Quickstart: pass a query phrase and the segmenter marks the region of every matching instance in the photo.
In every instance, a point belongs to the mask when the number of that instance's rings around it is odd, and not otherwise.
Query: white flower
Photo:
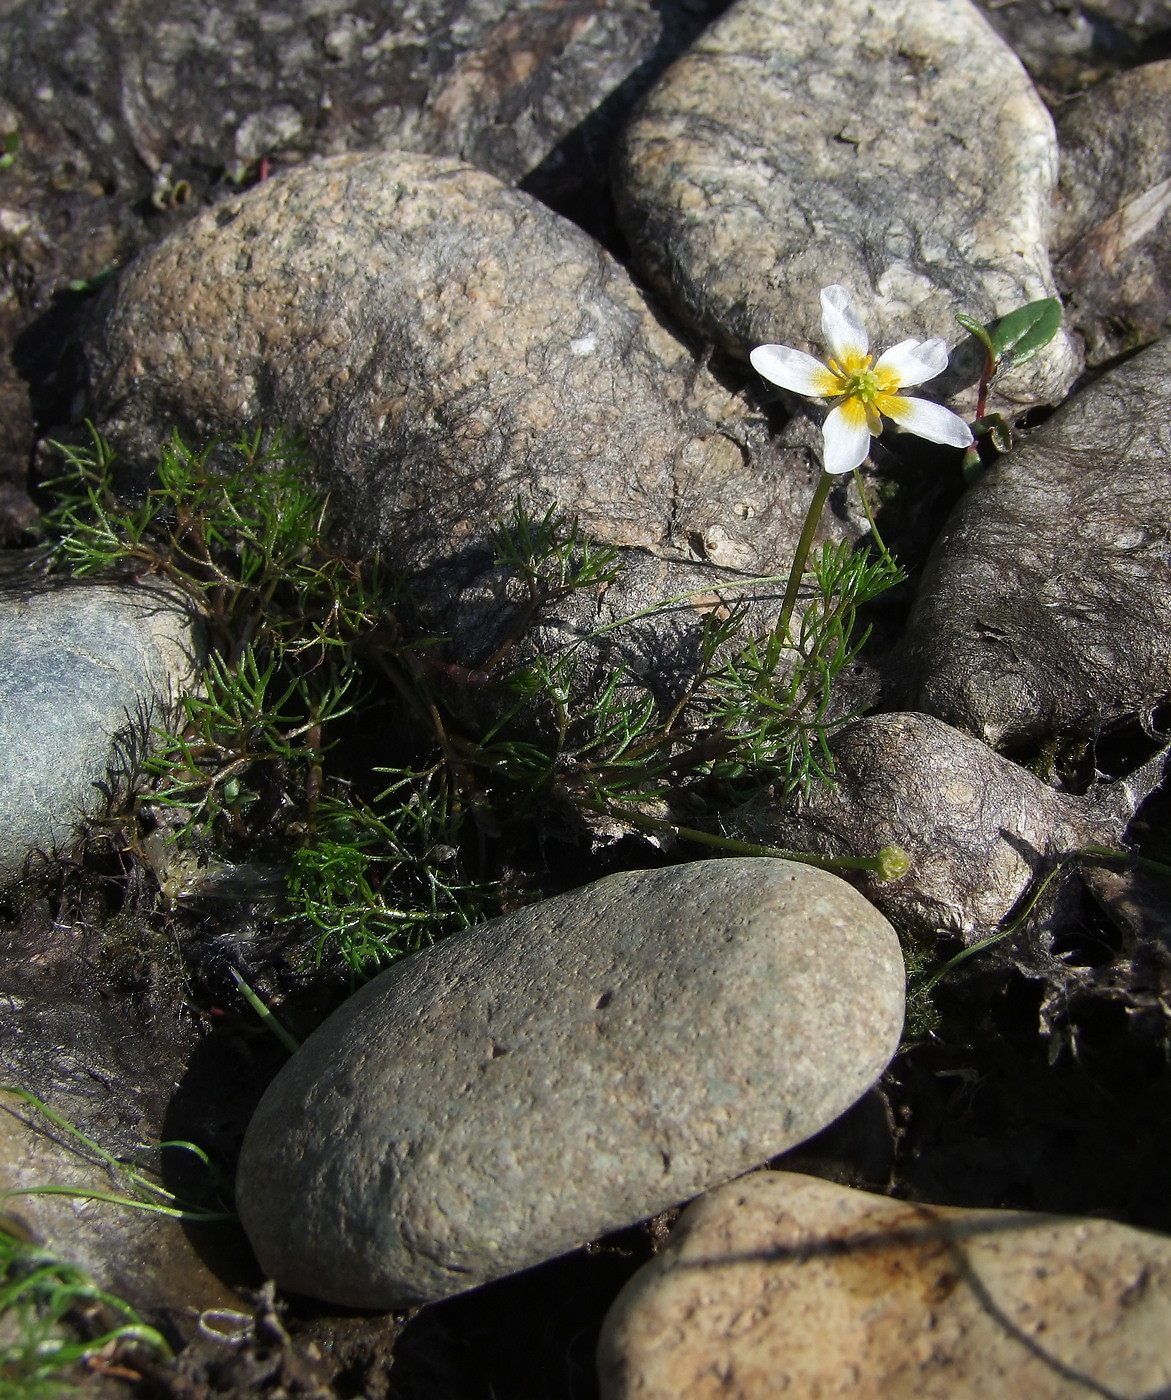
[[[835,475],[856,469],[868,455],[870,438],[882,433],[882,416],[929,441],[956,447],[969,447],[974,437],[962,417],[931,401],[902,395],[899,391],[919,384],[939,374],[948,364],[947,344],[941,339],[906,340],[885,351],[875,362],[869,352],[869,338],[845,287],[833,285],[821,290],[823,336],[831,354],[826,364],[797,349],[781,345],[761,345],[750,354],[751,365],[768,381],[803,395],[839,401],[824,421],[824,470]]]

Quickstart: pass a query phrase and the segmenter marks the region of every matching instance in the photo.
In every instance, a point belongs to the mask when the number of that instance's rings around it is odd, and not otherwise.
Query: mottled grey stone
[[[1171,517],[1171,341],[1163,340],[1099,378],[998,462],[959,502],[928,561],[909,626],[912,707],[932,713],[995,744],[1013,740],[1035,742],[1056,733],[1090,737],[1109,721],[1145,712],[1171,692],[1171,577],[1167,564]]]
[[[967,0],[740,0],[662,78],[625,134],[618,171],[620,216],[643,271],[690,323],[737,354],[775,340],[808,347],[820,287],[839,282],[851,289],[875,340],[887,345],[908,336],[958,338],[957,311],[987,321],[1054,291],[1048,260],[1049,204],[1057,167],[1053,124],[1018,61]],[[1078,368],[1074,347],[1063,333],[1035,359],[998,380],[999,392],[1021,404],[1055,401],[1066,391]],[[970,352],[952,377],[974,377],[977,362]]]
[[[1053,246],[1059,259],[1056,269],[1073,325],[1086,337],[1088,363],[1096,364],[1156,339],[1167,331],[1171,312],[1171,132],[1167,118],[1171,100],[1171,60],[1144,66],[1101,84],[1056,112],[1061,159]]]
[[[529,197],[454,161],[421,155],[332,158],[274,180],[197,218],[128,268],[86,351],[97,416],[126,460],[147,469],[176,425],[196,439],[235,435],[257,422],[303,432],[330,497],[332,528],[346,547],[409,568],[443,564],[443,600],[483,572],[492,525],[521,502],[538,517],[551,507],[578,520],[589,537],[687,562],[769,575],[786,572],[812,486],[806,453],[775,446],[755,411],[694,362],[690,350],[659,324],[622,268],[585,234]]]
[[[1163,1396],[1171,1383],[1171,1359],[1165,1342],[1171,1323],[1171,1239],[1110,1221],[997,1210],[965,1209],[888,1199],[791,1173],[762,1171],[705,1196],[681,1217],[665,1249],[627,1283],[606,1318],[598,1348],[602,1400],[770,1400],[779,1395],[886,1400],[1077,1400],[1083,1397]]]
[[[925,714],[901,713],[867,717],[843,728],[829,741],[834,763],[834,782],[814,785],[808,796],[780,804],[768,798],[759,798],[727,819],[728,831],[759,843],[838,856],[872,856],[885,846],[901,847],[912,859],[908,873],[886,883],[863,871],[849,876],[873,903],[900,926],[929,938],[945,934],[973,944],[995,932],[1038,876],[1074,850],[1090,844],[1116,846],[1138,804],[1160,780],[1162,763],[1127,785],[1111,785],[1095,799],[1060,793],[981,742]]]
[[[18,874],[29,852],[67,846],[83,816],[100,810],[111,769],[117,766],[114,741],[134,730],[140,735],[159,706],[172,699],[191,674],[194,644],[188,615],[174,597],[149,586],[25,583],[8,579],[0,589],[0,880]]]
[[[236,1185],[239,1213],[264,1269],[282,1286],[341,1304],[385,1308],[441,1298],[526,1267],[665,1208],[808,1137],[843,1111],[878,1077],[896,1046],[902,1022],[904,968],[894,931],[853,889],[826,872],[782,861],[735,859],[619,874],[467,931],[402,962],[362,988],[310,1038],[270,1087],[247,1131]]]

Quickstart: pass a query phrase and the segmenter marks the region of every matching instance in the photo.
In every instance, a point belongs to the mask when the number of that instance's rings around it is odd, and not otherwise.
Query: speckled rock
[[[1171,315],[1171,135],[1166,118],[1171,99],[1171,60],[1134,69],[1094,88],[1059,110],[1056,117],[1061,156],[1054,248],[1059,257],[1057,271],[1073,324],[1086,337],[1088,362],[1096,364],[1155,339],[1167,332]]]
[[[840,282],[852,291],[875,340],[887,345],[911,335],[957,339],[956,311],[987,321],[1054,290],[1048,260],[1049,204],[1057,167],[1053,123],[1016,58],[967,0],[740,0],[663,77],[626,133],[619,166],[620,215],[642,269],[675,307],[701,331],[739,354],[762,342],[800,343],[821,287]],[[1034,360],[998,381],[1000,392],[1021,403],[1056,401],[1065,393],[1078,367],[1072,343],[1062,334]],[[951,385],[979,369],[973,354],[956,363]]]
[[[109,272],[210,200],[309,157],[398,146],[460,156],[511,181],[528,177],[553,200],[597,206],[610,130],[644,84],[703,18],[680,12],[677,0],[654,6],[639,0],[377,0],[355,6],[342,0],[236,0],[230,4],[169,0],[16,0],[0,7],[0,135],[19,133],[15,163],[0,174],[0,343],[10,346],[20,337],[19,370],[7,354],[0,361],[0,538],[23,544],[37,517],[22,484],[34,437],[27,382],[31,382],[42,422],[47,402],[69,398],[69,360],[56,370],[64,327],[82,299],[66,287]]]
[[[0,581],[0,841],[0,880],[19,874],[31,849],[51,850],[68,844],[82,816],[102,810],[102,788],[118,765],[114,740],[146,721],[190,679],[195,645],[188,616],[173,597],[149,586],[47,585],[41,579],[26,583],[10,578]]]
[[[606,1319],[598,1348],[602,1400],[770,1400],[780,1394],[802,1397],[850,1396],[852,1400],[1080,1400],[1084,1396],[1164,1395],[1171,1379],[1166,1339],[1171,1323],[1171,1239],[1104,1220],[916,1205],[788,1173],[762,1171],[698,1200],[679,1220],[666,1249],[627,1283]]]
[[[148,468],[176,424],[197,439],[233,437],[251,423],[282,424],[305,435],[331,499],[334,528],[353,551],[380,549],[385,559],[408,568],[444,563],[444,598],[486,566],[492,525],[521,501],[538,517],[551,507],[575,518],[592,538],[686,561],[757,573],[786,573],[810,491],[807,454],[774,445],[755,411],[695,364],[690,351],[658,323],[621,267],[579,229],[491,177],[445,158],[399,156],[343,157],[304,167],[202,215],[128,268],[86,350],[96,413],[127,461]]]
[[[672,1205],[808,1137],[845,1110],[880,1074],[897,1043],[902,1021],[903,968],[893,929],[854,890],[826,872],[782,861],[734,859],[619,874],[460,934],[395,966],[360,990],[311,1037],[270,1087],[248,1129],[235,1188],[241,1218],[263,1266],[281,1286],[337,1303],[384,1309],[440,1298],[532,1265]]]
[[[1161,761],[1127,783],[1107,785],[1092,798],[1059,793],[1024,768],[992,751],[986,744],[925,714],[900,713],[869,716],[843,728],[830,740],[835,779],[783,804],[761,797],[728,818],[728,830],[755,842],[837,856],[871,856],[887,845],[901,848],[912,858],[909,872],[885,884],[865,872],[850,876],[873,903],[900,925],[929,938],[944,933],[971,944],[991,935],[1014,908],[1038,874],[1050,870],[1058,859],[1086,845],[1116,846],[1139,803],[1160,782]]]
[[[1148,710],[1171,692],[1171,577],[1166,560],[1171,521],[1171,341],[1163,340],[1108,373],[1074,398],[987,473],[961,500],[936,544],[920,587],[908,632],[915,683],[911,705],[996,743],[1012,740],[1035,742],[1053,734],[1094,735],[1104,723]]]

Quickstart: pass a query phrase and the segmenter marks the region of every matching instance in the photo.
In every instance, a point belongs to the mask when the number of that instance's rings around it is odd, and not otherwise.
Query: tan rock
[[[1163,1396],[1171,1380],[1171,1240],[1107,1221],[1001,1211],[924,1206],[878,1197],[796,1174],[764,1172],[733,1182],[700,1199],[681,1218],[666,1250],[629,1281],[605,1321],[598,1350],[602,1400],[831,1400],[1073,1400],[1088,1396]]]

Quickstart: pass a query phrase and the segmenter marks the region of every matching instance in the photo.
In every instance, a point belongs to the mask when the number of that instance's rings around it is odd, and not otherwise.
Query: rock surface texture
[[[5,95],[42,127],[77,140],[98,174],[133,187],[145,170],[183,175],[198,168],[246,166],[262,157],[283,159],[397,145],[461,156],[510,180],[523,177],[650,53],[661,24],[647,0],[574,0],[554,6],[531,0],[378,0],[356,8],[334,0],[240,0],[228,6],[190,0],[118,0],[97,12],[76,0],[27,0],[6,7],[0,20]]]
[[[1068,297],[1072,322],[1086,336],[1088,361],[1093,365],[1165,335],[1171,315],[1171,136],[1166,119],[1171,97],[1171,59],[1141,67],[1099,85],[1058,111],[1057,125],[1061,156],[1054,248],[1059,257],[1057,276]]]
[[[1018,55],[1040,89],[1049,94],[1079,93],[1108,74],[1137,65],[1166,49],[1167,34],[1171,29],[1171,4],[1166,0],[1027,0],[1006,4],[1001,0],[977,0],[990,23]]]
[[[1038,876],[1063,856],[1085,845],[1117,845],[1137,803],[1112,785],[1110,796],[1119,806],[1058,792],[976,739],[924,714],[905,713],[868,716],[839,731],[829,743],[834,760],[834,784],[816,784],[807,797],[782,806],[760,799],[729,818],[728,829],[752,841],[839,856],[871,856],[886,845],[900,847],[911,857],[911,870],[895,882],[883,883],[868,875],[856,876],[856,884],[888,917],[926,937],[948,933],[970,944],[993,934]]]
[[[1054,291],[1048,260],[1049,204],[1058,166],[1053,124],[1022,67],[968,0],[891,0],[742,0],[664,75],[625,134],[619,169],[620,214],[637,258],[652,282],[694,327],[739,354],[763,342],[798,343],[813,319],[820,287],[839,282],[851,289],[875,340],[887,345],[909,336],[957,338],[956,311],[987,321]],[[1078,367],[1074,349],[1063,333],[1033,361],[997,382],[1001,393],[1022,403],[1053,402],[1066,391]],[[953,385],[979,368],[971,355],[954,366]]]
[[[1107,374],[1076,396],[987,473],[960,501],[928,562],[909,626],[908,641],[918,684],[911,703],[995,744],[1010,740],[1036,741],[1057,733],[1091,737],[1102,725],[1126,715],[1145,713],[1171,691],[1171,574],[1166,561],[1171,525],[1171,341],[1161,341]]]
[[[441,1298],[562,1253],[587,1240],[660,1211],[810,1136],[845,1110],[880,1074],[897,1043],[902,1021],[903,967],[894,930],[845,883],[814,868],[781,861],[736,859],[620,874],[468,931],[405,961],[365,986],[316,1032],[271,1086],[248,1129],[236,1184],[240,1215],[263,1266],[282,1286],[341,1304],[384,1309]]]
[[[187,615],[171,596],[145,586],[22,584],[9,579],[0,584],[0,840],[0,880],[18,875],[31,849],[51,851],[70,842],[80,817],[101,810],[102,788],[117,765],[114,740],[155,717],[159,706],[174,698],[191,673],[195,645]]]
[[[575,517],[593,538],[741,570],[773,572],[786,568],[809,490],[804,453],[778,451],[746,404],[721,387],[653,317],[625,271],[588,236],[525,195],[452,160],[402,155],[325,160],[216,207],[141,258],[120,280],[115,302],[87,348],[97,414],[129,460],[148,466],[176,423],[200,440],[264,421],[304,432],[329,490],[338,528],[353,548],[378,548],[396,565],[483,556],[492,524],[521,500],[538,515],[550,506]]]
[[[681,1218],[666,1249],[627,1284],[607,1318],[598,1349],[602,1400],[770,1400],[777,1395],[885,1400],[1078,1400],[1085,1395],[1149,1397],[1165,1394],[1171,1378],[1166,1339],[1171,1323],[1171,1240],[1104,1220],[1078,1220],[1035,1214],[915,1205],[784,1172],[762,1172],[730,1184],[696,1202]]]
[[[19,542],[36,517],[22,486],[32,441],[27,378],[42,397],[60,326],[79,300],[66,286],[107,274],[206,201],[308,158],[394,146],[459,156],[511,182],[550,162],[544,184],[571,201],[596,183],[607,152],[595,153],[599,104],[609,130],[616,91],[641,65],[660,63],[659,48],[680,47],[699,19],[632,0],[376,0],[356,6],[340,0],[239,0],[229,5],[187,0],[118,0],[96,7],[85,0],[18,0],[0,8],[0,137],[15,132],[20,142],[12,166],[0,172],[0,342],[22,341],[18,370],[6,354],[0,362],[0,536]],[[559,148],[569,139],[577,143],[564,160]]]

